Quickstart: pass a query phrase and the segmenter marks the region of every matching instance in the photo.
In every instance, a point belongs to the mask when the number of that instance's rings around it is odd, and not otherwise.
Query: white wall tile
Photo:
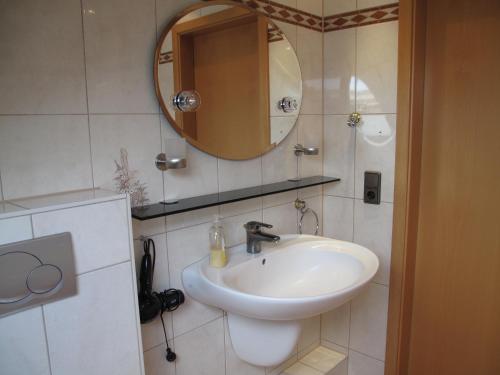
[[[357,0],[357,9],[364,9],[379,6],[389,4],[393,2],[386,0]]]
[[[356,0],[324,0],[324,15],[325,17],[338,14],[352,11],[356,10]]]
[[[0,169],[2,173],[2,181],[4,199],[11,199],[70,190],[92,188],[88,123],[87,116],[80,115],[64,116],[0,116]]]
[[[323,0],[297,0],[297,9],[316,15],[321,17],[323,14]]]
[[[323,236],[333,238],[340,240],[349,241],[353,241],[353,226],[354,204],[354,200],[349,198],[345,198],[328,196],[324,196],[323,203]]]
[[[388,300],[388,287],[371,283],[366,291],[351,301],[350,342],[350,348],[383,361],[385,356],[387,320]]]
[[[302,331],[297,344],[299,353],[307,349],[310,349],[314,345],[318,345],[320,341],[320,335],[321,319],[320,315],[318,315],[301,321]]]
[[[223,317],[202,326],[175,339],[176,350],[179,354],[176,364],[176,375],[225,375],[225,359],[224,338]]]
[[[250,212],[257,211],[262,209],[262,197],[240,201],[219,206],[220,212],[221,217],[228,217],[235,216]]]
[[[134,239],[138,239],[141,236],[150,236],[166,232],[166,217],[159,217],[161,218],[152,219],[143,221],[134,219],[132,220],[133,234]]]
[[[323,192],[322,187],[323,189],[323,185],[319,185],[315,186],[312,186],[307,188],[299,189],[298,192],[298,197],[302,199],[307,198],[315,197],[319,195],[320,196],[321,196]]]
[[[287,6],[295,8],[297,8],[297,4],[298,0],[273,0],[277,3]]]
[[[397,75],[398,28],[398,21],[392,21],[357,28],[356,62],[356,103],[357,111],[363,113],[396,113]]]
[[[156,0],[156,12],[158,31],[158,36],[160,36],[163,30],[168,24],[172,18],[181,12],[188,7],[194,4],[199,2],[199,0],[181,0],[183,1],[175,0]]]
[[[356,36],[356,28],[347,29],[324,33],[324,108],[325,114],[347,114],[355,111],[355,86],[356,50],[355,46]]]
[[[266,184],[283,181],[288,179],[297,177],[297,158],[294,153],[294,147],[298,142],[298,128],[296,125],[285,139],[274,149],[262,156],[262,164],[263,184]]]
[[[85,44],[89,107],[90,113],[157,113],[159,109],[155,96],[152,76],[153,54],[156,42],[155,0],[144,0],[139,2],[131,0],[113,0],[104,2],[96,0],[83,0]]]
[[[394,193],[395,150],[396,134],[396,115],[366,115],[362,117],[362,122],[356,130],[355,183],[355,194],[356,198],[362,199],[364,192],[364,171],[377,171],[382,173],[381,188],[381,200],[385,202],[392,202]]]
[[[266,368],[266,375],[281,375],[282,371],[283,371],[292,365],[298,360],[298,356],[296,352],[292,353],[294,354],[291,354],[289,358],[288,358],[280,364],[276,366]]]
[[[354,242],[366,247],[376,254],[380,263],[379,269],[373,280],[374,281],[385,285],[389,285],[392,237],[393,204],[383,203],[379,205],[366,204],[362,201],[356,199],[354,212]]]
[[[267,230],[268,232],[278,234],[292,234],[298,232],[297,224],[297,211],[292,202],[282,205],[263,209],[263,222],[273,225],[272,229]]]
[[[377,360],[352,350],[349,351],[348,366],[348,371],[349,375],[384,375],[384,362]]]
[[[295,25],[275,20],[272,20],[276,25],[285,35],[288,41],[296,51],[297,45],[297,31],[298,27]]]
[[[137,336],[135,309],[131,308],[134,304],[135,295],[132,283],[130,261],[112,267],[85,274],[78,277],[78,295],[43,306],[44,311],[51,364],[52,375],[73,375],[86,374],[105,375],[113,373],[128,375],[135,375],[140,374],[140,360]]]
[[[196,149],[187,144],[187,167],[183,169],[174,170],[169,170],[164,173],[165,195],[167,199],[180,199],[193,196],[209,194],[218,192],[218,180],[217,159],[214,157]]]
[[[300,114],[322,114],[323,69],[323,60],[322,56],[323,44],[323,37],[321,32],[316,31],[301,27],[298,27],[297,36],[297,52],[302,74],[303,86],[303,93],[302,104]]]
[[[31,216],[20,216],[15,218],[1,219],[0,222],[0,245],[30,239],[32,238]]]
[[[9,214],[15,212],[24,210],[23,209],[23,208],[17,205],[12,204],[6,201],[0,201],[0,216],[2,216],[5,214]]]
[[[94,185],[112,190],[118,190],[117,177],[117,163],[121,164],[121,149],[127,150],[129,169],[135,181],[145,184],[147,196],[149,203],[156,203],[163,200],[163,181],[162,172],[155,167],[154,160],[161,151],[160,123],[158,115],[90,115],[90,122],[92,158],[94,179]]]
[[[324,187],[326,194],[348,197],[354,197],[354,187],[356,131],[347,126],[347,115],[330,115],[324,117],[324,165],[323,169],[326,176],[339,177],[341,181],[326,185]]]
[[[348,348],[333,343],[329,341],[325,340],[322,339],[321,344],[323,346],[327,348],[338,352],[346,355],[347,357],[348,352]]]
[[[166,353],[166,345],[159,345],[144,352],[145,375],[175,375],[175,362],[168,362],[165,357]],[[173,342],[169,342],[169,344],[173,350]]]
[[[333,371],[329,374],[327,375],[348,375],[348,359],[346,358],[345,360],[335,367]]]
[[[288,191],[283,193],[279,193],[266,196],[263,197],[263,207],[266,208],[273,207],[289,203],[293,204],[293,203],[298,196],[298,192],[295,190],[291,190],[293,191]]]
[[[215,207],[210,207],[187,212],[173,215],[166,216],[167,224],[167,228],[168,232],[197,225],[206,223],[213,222],[213,221],[219,210],[217,206],[213,206]]]
[[[210,224],[203,224],[170,232],[168,233],[167,242],[170,271],[170,281],[171,287],[183,289],[181,277],[183,268],[209,255],[209,230]],[[173,313],[173,328],[175,337],[179,336],[212,320],[222,315],[222,310],[197,302],[186,295],[185,302],[180,309]]]
[[[319,175],[323,175],[323,132],[322,115],[300,115],[297,123],[298,131],[298,143],[306,147],[319,147],[319,155],[301,155],[299,158],[299,173],[301,178],[306,177]]]
[[[323,339],[344,347],[348,347],[349,343],[350,306],[350,302],[349,302],[335,309],[321,315],[321,338]]]
[[[24,375],[29,374],[46,375],[50,375],[49,361],[46,342],[42,311],[41,307],[37,307],[25,311],[0,318],[0,367],[2,374],[11,375]]]
[[[43,213],[33,215],[33,230],[36,237],[65,232],[70,232],[72,236],[77,274],[125,261],[130,259],[128,219],[129,214],[125,199],[94,205],[89,205]]]
[[[55,0],[42,3],[27,1],[3,2],[0,6],[0,47],[3,57],[0,61],[0,114],[81,114],[87,112],[83,43],[80,0]]]
[[[245,362],[239,358],[233,349],[231,339],[227,322],[227,317],[224,317],[224,329],[225,339],[226,375],[265,375],[265,370],[264,368],[251,365],[249,363]]]
[[[260,156],[256,158],[242,161],[236,161],[220,159],[218,161],[218,168],[219,190],[220,192],[254,186],[258,186],[262,184],[262,170],[261,166],[262,160]]]

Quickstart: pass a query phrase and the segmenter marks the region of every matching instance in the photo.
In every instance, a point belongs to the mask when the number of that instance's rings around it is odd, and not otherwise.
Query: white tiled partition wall
[[[0,245],[65,232],[71,232],[74,253],[77,285],[77,294],[67,298],[15,313],[0,318],[0,373],[7,375],[25,375],[29,374],[54,375],[114,374],[139,375],[143,373],[143,354],[141,348],[141,341],[135,273],[128,199],[124,194],[89,190],[76,193],[51,196],[0,204]]]
[[[396,81],[397,77],[397,39],[398,21],[391,21],[324,32],[324,173],[341,177],[342,182],[324,188],[323,213],[323,232],[327,236],[358,243],[374,251],[380,259],[380,268],[368,290],[351,302],[331,312],[321,315],[321,338],[324,345],[349,354],[346,372],[350,375],[382,375],[384,371],[385,345],[386,336],[393,200],[395,144]],[[324,0],[324,17],[385,5],[391,2],[378,0]],[[363,203],[364,171],[377,171],[382,172],[381,205],[372,205]],[[362,120],[357,128],[347,127],[348,114],[356,111],[360,113]]]

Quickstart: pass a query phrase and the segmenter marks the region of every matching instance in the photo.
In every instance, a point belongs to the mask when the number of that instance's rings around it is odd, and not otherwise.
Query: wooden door
[[[500,375],[500,83],[500,0],[430,0],[425,1],[402,1],[402,26],[401,43],[403,61],[413,66],[401,66],[399,101],[401,128],[397,155],[401,158],[397,167],[396,208],[394,224],[394,239],[386,374],[433,375]]]
[[[229,159],[247,159],[261,154],[271,146],[270,138],[268,21],[266,17],[241,8],[231,8],[226,10],[181,23],[173,29],[173,40],[175,83],[175,90],[194,88],[200,93],[202,103],[196,113],[176,113],[176,122],[182,124],[183,130],[209,153]]]

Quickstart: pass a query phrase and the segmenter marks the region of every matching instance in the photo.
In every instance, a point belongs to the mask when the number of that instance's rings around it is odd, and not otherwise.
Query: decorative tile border
[[[160,54],[159,60],[159,64],[162,64],[169,63],[173,62],[173,51],[168,51]]]
[[[262,14],[266,15],[272,19],[307,28],[321,32],[322,30],[323,17],[300,10],[269,0],[233,0],[234,2],[243,4]],[[204,0],[209,1],[211,0]]]
[[[324,18],[324,32],[335,31],[355,27],[397,20],[399,12],[399,3],[395,3],[386,5],[370,8],[353,11],[335,15],[328,16]]]
[[[327,32],[391,21],[398,19],[399,11],[399,3],[395,3],[338,14],[323,17],[284,5],[271,0],[232,0],[236,3],[240,3],[253,9],[257,12],[266,15],[272,19],[303,27],[321,32]],[[203,0],[208,2],[212,0]]]

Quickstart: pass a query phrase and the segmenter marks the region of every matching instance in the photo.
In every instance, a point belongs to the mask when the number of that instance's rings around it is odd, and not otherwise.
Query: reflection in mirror
[[[302,85],[300,69],[295,51],[280,29],[265,16],[243,6],[230,4],[226,1],[214,1],[209,4],[200,4],[190,8],[164,30],[156,51],[155,66],[155,81],[157,94],[164,113],[171,125],[194,146],[210,154],[227,159],[238,160],[254,158],[272,149],[286,137],[297,121],[302,95]],[[201,103],[194,112],[182,112],[172,103],[175,96],[185,90],[198,92]]]

